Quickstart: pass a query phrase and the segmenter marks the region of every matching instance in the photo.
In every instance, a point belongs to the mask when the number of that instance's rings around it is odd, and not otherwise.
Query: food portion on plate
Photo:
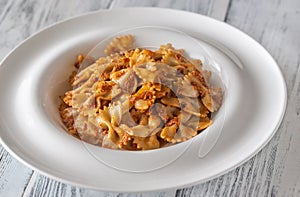
[[[76,69],[70,77],[71,90],[67,91],[62,98],[63,103],[60,107],[61,118],[69,133],[88,143],[111,149],[130,150],[143,150],[156,149],[188,140],[195,136],[212,124],[211,114],[218,110],[221,105],[223,96],[222,88],[213,86],[208,83],[212,72],[203,68],[201,60],[188,58],[183,49],[176,49],[170,44],[162,45],[156,50],[134,47],[134,38],[131,34],[114,38],[105,50],[106,57],[101,57],[96,60],[79,55],[75,64]]]

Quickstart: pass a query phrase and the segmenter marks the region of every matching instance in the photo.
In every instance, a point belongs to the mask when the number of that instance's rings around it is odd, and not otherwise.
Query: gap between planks
[[[221,21],[225,21],[226,22],[227,17],[228,13],[231,3],[232,0],[212,0],[209,6],[208,12],[208,16],[209,16],[216,19]]]

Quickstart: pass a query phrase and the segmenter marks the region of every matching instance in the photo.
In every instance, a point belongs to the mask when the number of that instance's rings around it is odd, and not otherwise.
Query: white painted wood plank
[[[223,21],[225,20],[227,13],[229,5],[231,1],[232,0],[213,0],[212,2],[211,0],[209,7],[207,15],[218,20]]]
[[[24,189],[28,182],[33,172],[32,170],[26,167],[13,158],[2,148],[0,150],[0,196],[21,196],[24,191]]]
[[[147,7],[157,7],[170,8],[175,9],[184,10],[201,14],[210,16],[210,17],[223,21],[225,18],[230,0],[191,0],[186,1],[174,0],[162,0],[164,1],[158,0],[114,0],[111,5],[111,8],[124,7],[142,7],[140,6]]]
[[[132,197],[145,197],[143,196],[152,197],[170,197],[175,195],[175,190],[169,190],[158,192],[137,193],[131,194],[124,193],[120,194],[121,193],[104,192],[92,190],[85,189],[78,187],[73,186],[56,181],[53,180],[41,175],[37,173],[34,173],[27,187],[32,189],[28,189],[24,192],[24,196],[43,196],[47,197],[62,196],[76,196],[89,197],[104,196],[111,197],[122,196],[127,197],[125,196]]]
[[[178,0],[131,0],[114,0],[111,5],[111,8],[124,7],[156,7],[169,8],[183,10],[189,11],[202,14],[207,16],[208,11],[208,7],[210,3],[210,0],[200,0],[202,1],[196,0],[186,0],[184,1]]]
[[[117,193],[105,192],[90,190],[68,185],[60,182],[55,181],[44,176],[37,174],[39,173],[34,173],[30,182],[29,183],[28,188],[32,188],[31,189],[27,189],[24,194],[24,196],[43,196],[47,197],[62,196],[70,196],[75,197],[79,196],[84,197],[96,197],[100,196],[111,197],[164,197],[171,197],[175,195],[175,190],[171,190],[159,192],[137,193],[132,194],[128,194],[122,193],[124,194]]]

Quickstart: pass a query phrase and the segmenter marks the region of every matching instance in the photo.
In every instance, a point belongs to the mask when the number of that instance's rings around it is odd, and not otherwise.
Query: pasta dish
[[[101,57],[96,60],[79,55],[75,64],[76,70],[70,77],[71,90],[67,91],[62,97],[63,103],[60,107],[61,118],[69,133],[89,143],[110,149],[133,150],[146,150],[160,148],[188,140],[195,136],[212,124],[211,114],[220,108],[222,101],[222,88],[211,86],[208,82],[212,74],[209,70],[203,68],[201,60],[187,58],[183,49],[175,49],[171,44],[161,45],[156,51],[144,48],[134,48],[134,38],[131,34],[114,38],[105,50],[106,57]]]

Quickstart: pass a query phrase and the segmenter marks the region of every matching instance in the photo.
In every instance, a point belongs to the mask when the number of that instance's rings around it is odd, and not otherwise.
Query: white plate
[[[2,145],[14,156],[28,166],[46,175],[59,180],[81,186],[100,190],[130,192],[157,190],[180,187],[203,182],[223,174],[243,163],[254,155],[271,139],[281,122],[286,106],[286,86],[282,75],[276,63],[264,48],[244,33],[224,23],[196,14],[181,11],[153,8],[129,8],[103,11],[88,14],[65,21],[52,26],[40,32],[29,38],[16,48],[1,62],[0,73],[0,124]],[[56,108],[57,96],[64,91],[57,85],[65,83],[72,63],[77,54],[86,53],[97,43],[109,35],[125,29],[143,26],[158,26],[172,28],[187,33],[200,41],[205,49],[222,68],[222,77],[227,87],[221,120],[225,122],[219,129],[209,129],[188,142],[188,146],[183,145],[182,155],[168,165],[152,171],[135,173],[112,168],[100,162],[86,150],[86,145],[66,134],[61,127]],[[132,153],[109,151],[113,158]],[[152,155],[160,152],[151,151],[144,153],[131,154],[135,157],[139,155]],[[157,155],[152,161],[153,165],[161,160]],[[211,132],[219,137],[210,137]]]

